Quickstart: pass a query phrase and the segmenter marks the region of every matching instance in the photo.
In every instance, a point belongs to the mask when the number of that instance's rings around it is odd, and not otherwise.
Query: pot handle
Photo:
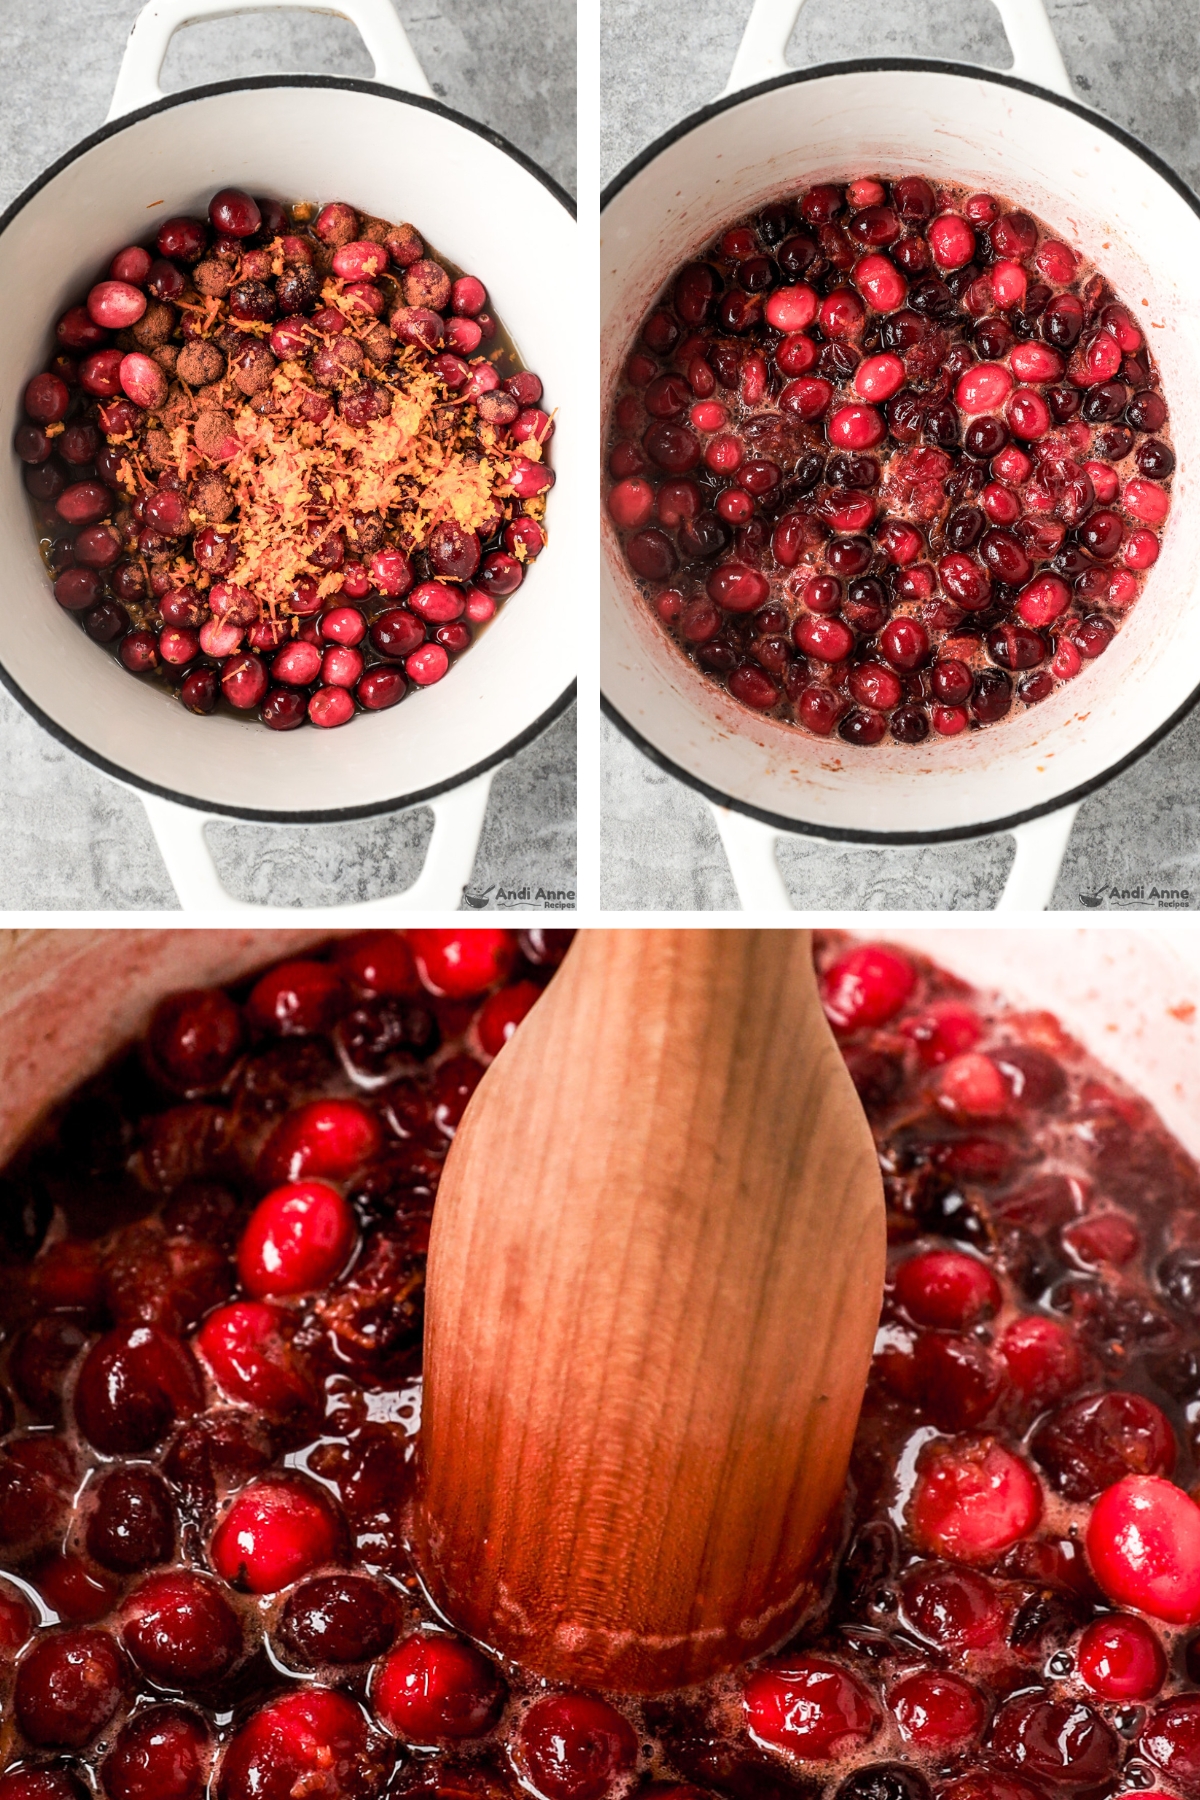
[[[773,849],[779,832],[761,821],[713,803],[712,810],[743,912],[791,912],[792,904]],[[1075,803],[1012,829],[1017,851],[994,911],[1041,911],[1050,905],[1079,805]]]
[[[1016,845],[1016,852],[1001,894],[995,905],[995,911],[1039,911],[1047,909],[1053,896],[1079,806],[1076,802],[1014,828],[1011,833]]]
[[[994,0],[1013,55],[1012,75],[1044,87],[1067,98],[1073,98],[1072,86],[1042,0]],[[722,98],[790,71],[785,52],[804,0],[755,0]]]
[[[345,18],[358,30],[374,62],[374,79],[391,86],[429,97],[433,92],[390,0],[328,0],[327,4],[306,4],[306,0],[148,0],[131,28],[107,117],[109,122],[164,97],[158,80],[172,35],[182,26],[209,18],[276,9],[317,12]]]
[[[473,868],[495,769],[488,771],[425,803],[434,814],[434,826],[421,872],[415,883],[401,894],[348,905],[337,903],[338,918],[388,917],[398,912],[456,912]],[[137,790],[184,913],[241,912],[248,922],[296,923],[302,911],[323,911],[236,901],[223,887],[205,835],[205,826],[217,816]]]

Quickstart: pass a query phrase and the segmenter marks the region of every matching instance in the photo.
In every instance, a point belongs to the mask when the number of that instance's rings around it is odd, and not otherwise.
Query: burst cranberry
[[[1139,1617],[1115,1614],[1097,1619],[1087,1627],[1078,1645],[1076,1660],[1079,1676],[1090,1690],[1103,1700],[1115,1703],[1141,1702],[1153,1697],[1161,1688],[1167,1672],[1166,1658],[1157,1634]]]
[[[355,1221],[350,1208],[337,1190],[316,1179],[281,1186],[262,1200],[252,1214],[238,1246],[238,1268],[243,1287],[255,1299],[283,1297],[318,1290],[337,1275],[345,1265],[355,1241]]]
[[[1076,1501],[1089,1499],[1127,1474],[1169,1475],[1175,1467],[1176,1442],[1168,1419],[1154,1403],[1137,1394],[1115,1391],[1086,1396],[1064,1406],[1042,1425],[1031,1445],[1035,1456],[1061,1494]]]
[[[969,1569],[926,1564],[906,1576],[900,1592],[905,1620],[919,1635],[944,1648],[957,1652],[991,1646],[997,1642],[1004,1625],[1004,1610],[993,1586],[982,1576]]]
[[[845,1032],[884,1024],[898,1012],[909,997],[915,982],[915,973],[911,964],[899,953],[877,945],[865,945],[850,951],[825,973],[822,983],[822,995],[825,1012],[835,1030]]]
[[[133,1572],[170,1558],[174,1545],[174,1521],[170,1496],[163,1479],[149,1469],[117,1468],[108,1473],[96,1488],[95,1503],[87,1528],[86,1541],[89,1554],[104,1567],[123,1573]]]
[[[372,1701],[376,1714],[390,1731],[415,1743],[428,1744],[447,1739],[469,1739],[481,1736],[496,1719],[506,1693],[495,1666],[471,1645],[442,1633],[418,1632],[394,1649],[376,1669],[372,1687]]]
[[[122,1641],[134,1660],[154,1681],[184,1690],[203,1689],[222,1678],[242,1655],[243,1637],[238,1617],[213,1578],[186,1569],[149,1576],[129,1597],[122,1611]]]
[[[967,1563],[986,1562],[1033,1529],[1041,1515],[1041,1490],[1029,1465],[990,1437],[936,1441],[924,1447],[919,1458],[917,1482],[908,1511],[913,1537],[923,1548]]]
[[[267,1303],[243,1301],[217,1309],[206,1318],[195,1341],[219,1388],[229,1398],[253,1406],[270,1418],[285,1419],[315,1406],[315,1391],[291,1345],[290,1316],[282,1308]]]
[[[986,1706],[978,1690],[955,1674],[928,1670],[908,1677],[889,1690],[888,1704],[905,1740],[923,1749],[941,1753],[958,1749],[978,1736],[986,1717]]]
[[[189,1096],[207,1093],[219,1087],[242,1049],[243,1035],[239,1009],[219,989],[191,990],[168,998],[157,1006],[147,1033],[147,1047],[155,1068],[175,1090]]]
[[[272,1480],[253,1483],[238,1494],[211,1539],[210,1558],[215,1571],[227,1582],[255,1594],[273,1593],[287,1587],[318,1566],[336,1559],[341,1543],[341,1529],[333,1507],[321,1489],[295,1481]]]
[[[412,932],[410,939],[422,982],[432,994],[451,999],[468,999],[483,994],[506,979],[515,961],[516,947],[512,934],[506,930],[477,928],[472,929],[420,930]]]
[[[108,1722],[124,1698],[127,1672],[118,1646],[106,1631],[84,1628],[40,1636],[21,1661],[13,1695],[17,1721],[27,1740],[40,1747],[84,1748]]]
[[[75,1417],[82,1434],[104,1455],[129,1454],[148,1450],[160,1442],[177,1419],[190,1417],[202,1407],[203,1393],[198,1369],[187,1347],[171,1334],[152,1325],[136,1324],[117,1328],[99,1339],[90,1351],[79,1374],[74,1397]]]
[[[1001,1761],[1039,1780],[1076,1785],[1103,1781],[1114,1769],[1119,1741],[1098,1714],[1078,1701],[1055,1701],[1039,1694],[1014,1696],[1001,1707],[992,1725],[991,1740],[992,1750]]]
[[[294,961],[280,965],[261,978],[252,990],[247,1003],[247,1011],[252,1022],[261,1029],[280,1036],[304,1036],[329,1030],[345,1008],[347,1001],[344,985],[337,971],[326,964],[313,961]]]
[[[515,1751],[532,1788],[544,1800],[602,1800],[616,1782],[633,1768],[637,1750],[637,1739],[627,1720],[604,1700],[579,1693],[550,1695],[535,1702],[522,1718]]]
[[[388,1768],[370,1734],[362,1711],[350,1698],[325,1687],[311,1686],[284,1694],[256,1711],[234,1736],[225,1753],[217,1789],[218,1800],[294,1800],[297,1795],[321,1793],[328,1800],[373,1800],[383,1787]]]
[[[1131,1607],[1173,1624],[1195,1624],[1200,1618],[1200,1507],[1172,1483],[1156,1475],[1127,1475],[1106,1490],[1097,1500],[1087,1527],[1087,1551],[1092,1570],[1102,1590],[1115,1605]]]
[[[759,1742],[810,1761],[835,1761],[863,1747],[874,1735],[880,1722],[868,1692],[847,1670],[820,1656],[790,1655],[767,1662],[745,1680],[743,1701],[748,1729]]]
[[[1037,1316],[1016,1320],[1008,1327],[1000,1341],[998,1348],[1009,1378],[1026,1402],[1040,1407],[1057,1402],[1079,1384],[1083,1374],[1082,1358],[1075,1338],[1069,1327],[1056,1320]]]

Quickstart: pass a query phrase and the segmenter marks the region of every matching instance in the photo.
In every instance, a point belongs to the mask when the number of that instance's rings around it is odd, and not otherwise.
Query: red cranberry
[[[905,1578],[900,1592],[905,1622],[921,1636],[939,1646],[955,1652],[992,1646],[999,1640],[1004,1624],[1004,1610],[993,1586],[983,1577],[970,1570],[933,1564],[920,1567]]]
[[[118,1645],[107,1632],[93,1629],[77,1629],[41,1635],[22,1659],[18,1670],[14,1698],[17,1721],[25,1737],[37,1746],[83,1749],[109,1721],[124,1698],[127,1675]]]
[[[768,1661],[746,1679],[742,1692],[748,1730],[758,1742],[813,1762],[838,1760],[862,1748],[874,1735],[880,1722],[868,1691],[847,1670],[821,1656],[793,1654]]]
[[[279,1638],[289,1659],[300,1667],[359,1664],[384,1654],[396,1636],[396,1608],[390,1592],[362,1576],[336,1575],[307,1582],[290,1595],[278,1628]],[[379,1685],[384,1680],[382,1667],[376,1678],[377,1712]]]
[[[602,1800],[618,1779],[634,1767],[638,1741],[627,1720],[610,1705],[599,1698],[573,1693],[548,1696],[539,1700],[525,1713],[519,1728],[517,1754],[534,1790],[545,1800]]]
[[[123,1607],[122,1641],[132,1657],[153,1681],[185,1690],[203,1690],[224,1677],[243,1653],[242,1626],[220,1587],[208,1575],[188,1570],[174,1570],[149,1577],[133,1593]]]
[[[337,970],[324,963],[297,959],[280,965],[263,976],[252,990],[247,1003],[247,1011],[252,1023],[260,1029],[277,1036],[302,1036],[329,1031],[349,1003],[344,984]]]
[[[0,1584],[0,1656],[9,1657],[23,1646],[34,1633],[34,1616],[31,1608],[23,1595],[7,1584]]]
[[[103,328],[117,330],[132,326],[144,315],[147,304],[146,296],[132,285],[121,281],[105,280],[95,285],[88,294],[86,304],[88,314],[94,324]]]
[[[878,945],[864,945],[850,951],[826,972],[822,981],[822,995],[825,1012],[835,1029],[842,1032],[885,1024],[901,1009],[913,989],[915,974],[912,965],[900,954]]]
[[[960,1251],[932,1251],[910,1257],[900,1265],[896,1275],[896,1297],[917,1324],[959,1330],[993,1314],[1000,1307],[1001,1297],[999,1286],[986,1264]]]
[[[200,260],[208,244],[208,232],[202,221],[184,217],[173,217],[162,224],[157,232],[156,247],[162,257],[193,264]]]
[[[332,1504],[321,1489],[293,1480],[272,1480],[253,1483],[238,1494],[212,1538],[209,1557],[216,1572],[227,1582],[255,1594],[273,1593],[292,1584],[317,1566],[335,1560],[341,1546],[341,1527]]]
[[[313,725],[325,729],[335,728],[349,722],[354,713],[354,700],[344,687],[324,686],[313,693],[308,702],[308,718]],[[437,646],[428,646],[431,650]]]
[[[80,1370],[74,1397],[75,1418],[85,1438],[104,1455],[130,1454],[146,1450],[160,1442],[177,1418],[192,1416],[204,1403],[198,1367],[185,1345],[169,1333],[151,1325],[136,1324],[119,1327],[97,1340]]]
[[[1034,1473],[1024,1461],[991,1438],[962,1439],[937,1441],[924,1447],[918,1461],[918,1477],[909,1511],[912,1536],[925,1549],[969,1563],[987,1560],[1031,1531],[1041,1515],[1041,1492]]]
[[[23,398],[23,404],[28,417],[40,424],[54,423],[63,419],[70,403],[70,393],[66,384],[56,375],[44,373],[32,378],[25,387]]]
[[[141,1710],[123,1725],[113,1746],[100,1767],[104,1791],[113,1800],[200,1800],[205,1790],[211,1746],[209,1730],[199,1715],[178,1705],[156,1705]]]
[[[355,1242],[355,1224],[352,1212],[338,1191],[322,1181],[308,1180],[280,1187],[260,1202],[251,1216],[238,1247],[238,1268],[243,1287],[255,1299],[285,1297],[322,1288],[343,1269]]]
[[[270,1418],[284,1419],[314,1407],[314,1389],[291,1347],[291,1317],[282,1309],[271,1304],[240,1301],[208,1314],[195,1341],[220,1390],[231,1399],[251,1405]]]
[[[421,979],[428,991],[437,996],[457,1000],[470,999],[483,994],[508,978],[516,958],[516,945],[512,933],[506,930],[480,928],[416,930],[409,935]]]
[[[1083,1376],[1083,1362],[1076,1340],[1069,1327],[1056,1320],[1032,1316],[1017,1320],[1006,1329],[998,1347],[1010,1380],[1027,1403],[1040,1407],[1056,1403],[1078,1385]]]
[[[375,1673],[371,1697],[376,1714],[390,1731],[420,1745],[446,1740],[479,1738],[494,1722],[503,1703],[505,1688],[494,1665],[471,1645],[443,1633],[422,1631],[408,1638],[385,1658]]]
[[[1061,1408],[1040,1428],[1032,1444],[1033,1453],[1057,1489],[1069,1499],[1088,1500],[1127,1474],[1169,1475],[1175,1467],[1176,1444],[1169,1420],[1154,1403],[1136,1394],[1115,1391],[1082,1397]]]
[[[1097,1499],[1087,1530],[1087,1551],[1092,1570],[1102,1590],[1116,1605],[1131,1607],[1174,1624],[1195,1624],[1200,1618],[1200,1507],[1172,1483],[1156,1475],[1126,1475]]]
[[[172,1088],[190,1098],[219,1088],[242,1050],[243,1032],[239,1011],[230,999],[218,989],[199,989],[173,995],[158,1004],[147,1032],[147,1048],[155,1070]]]
[[[67,569],[57,577],[54,586],[55,598],[64,609],[73,612],[83,612],[94,604],[99,593],[99,578],[93,569],[84,567]]]
[[[1200,1778],[1200,1696],[1186,1695],[1164,1701],[1152,1711],[1139,1740],[1139,1748],[1152,1764],[1164,1773],[1186,1792],[1193,1791]]]
[[[986,1719],[986,1706],[978,1690],[956,1675],[932,1670],[908,1676],[889,1691],[888,1704],[905,1740],[922,1748],[941,1753],[959,1749],[977,1737]]]
[[[228,702],[237,709],[247,711],[256,707],[264,696],[268,685],[268,675],[265,665],[257,655],[247,654],[228,658],[222,669],[220,683],[222,692]]]
[[[209,668],[201,668],[188,675],[182,685],[180,693],[183,704],[191,711],[199,715],[211,714],[215,710],[218,691],[217,671]]]
[[[174,1546],[174,1521],[170,1495],[161,1477],[149,1470],[116,1468],[105,1476],[96,1489],[94,1509],[88,1522],[86,1540],[88,1552],[102,1566],[125,1574],[170,1559]]]
[[[87,525],[97,522],[110,514],[113,509],[113,495],[101,481],[84,480],[66,486],[60,494],[55,504],[55,509],[59,517],[73,525]]]
[[[1141,1702],[1152,1698],[1161,1688],[1167,1672],[1166,1658],[1158,1636],[1142,1619],[1129,1615],[1113,1614],[1097,1619],[1087,1627],[1078,1645],[1076,1663],[1079,1675],[1088,1688],[1102,1700],[1115,1703]]]
[[[218,1800],[294,1800],[295,1795],[320,1792],[333,1800],[372,1800],[382,1790],[389,1767],[369,1734],[363,1713],[348,1696],[317,1685],[291,1691],[263,1706],[237,1731],[224,1755],[217,1791]]]
[[[540,997],[543,990],[530,981],[519,981],[501,989],[488,997],[480,1011],[476,1027],[483,1050],[490,1056],[496,1056]]]
[[[366,710],[382,710],[398,703],[404,696],[407,690],[407,684],[400,670],[381,668],[369,670],[359,683],[356,693],[357,700]]]
[[[377,1154],[383,1140],[377,1117],[358,1101],[332,1099],[311,1102],[294,1109],[278,1124],[259,1156],[258,1178],[268,1185],[315,1176],[339,1180],[348,1177]]]

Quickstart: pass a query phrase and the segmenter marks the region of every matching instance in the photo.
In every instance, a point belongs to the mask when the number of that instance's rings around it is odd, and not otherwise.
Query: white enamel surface
[[[624,186],[603,215],[602,388],[605,409],[641,318],[668,276],[724,227],[772,198],[857,171],[911,173],[996,191],[1032,211],[1098,264],[1144,326],[1161,370],[1179,464],[1161,556],[1134,611],[1104,656],[1039,706],[982,732],[914,747],[854,748],[757,717],[730,699],[681,655],[638,596],[607,517],[602,550],[602,686],[619,713],[659,751],[724,795],[801,824],[874,833],[966,830],[1049,804],[1118,764],[1186,701],[1200,678],[1200,525],[1192,489],[1200,453],[1200,314],[1196,276],[1200,219],[1168,183],[1099,126],[1047,101],[983,79],[925,71],[877,71],[816,78],[743,101],[684,135]]]
[[[542,183],[473,132],[403,99],[344,90],[282,85],[193,99],[124,128],[68,165],[31,199],[0,238],[0,315],[5,322],[0,400],[0,438],[11,444],[24,383],[50,355],[53,320],[104,274],[113,251],[173,213],[203,214],[214,188],[233,184],[285,200],[344,198],[376,216],[413,221],[437,251],[484,279],[493,305],[559,411],[551,456],[559,479],[548,500],[548,547],[494,622],[440,684],[340,730],[274,733],[232,717],[195,718],[157,686],[132,679],[56,606],[40,559],[17,463],[12,454],[0,480],[0,538],[5,548],[0,663],[49,719],[122,772],[201,804],[281,814],[376,806],[443,784],[496,755],[554,705],[575,675],[577,345],[568,308],[556,305],[554,272],[574,269],[575,223]]]

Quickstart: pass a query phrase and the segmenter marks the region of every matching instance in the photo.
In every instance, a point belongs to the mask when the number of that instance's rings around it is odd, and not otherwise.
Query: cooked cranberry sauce
[[[1043,700],[1107,648],[1157,556],[1176,458],[1164,433],[1168,413],[1145,336],[1145,303],[1121,303],[1103,276],[1043,222],[999,198],[909,177],[817,185],[727,229],[663,288],[626,363],[610,414],[608,511],[649,606],[686,653],[745,707],[855,745],[915,744],[987,725]]]
[[[435,258],[412,227],[358,213],[346,203],[281,205],[226,188],[212,198],[207,219],[168,218],[150,243],[118,249],[105,276],[56,322],[58,355],[24,387],[25,422],[15,434],[58,603],[133,674],[156,674],[193,713],[252,713],[271,730],[338,726],[439,681],[517,586],[545,543],[545,493],[555,479],[543,456],[553,429],[537,375],[523,369],[489,310],[486,287]]]
[[[405,1548],[403,1514],[419,1437],[423,1257],[442,1159],[475,1083],[551,978],[570,934],[463,929],[350,937],[229,991],[195,991],[162,1001],[141,1044],[74,1095],[4,1174],[0,1470],[0,1670],[8,1724],[0,1800],[310,1800],[418,1794],[432,1800],[642,1800],[1021,1800],[1139,1790],[1200,1795],[1200,1505],[1200,1174],[1145,1104],[1080,1051],[1048,1012],[1018,1013],[906,952],[827,935],[816,949],[826,1007],[877,1135],[893,1249],[877,1353],[855,1449],[842,1544],[822,1612],[780,1653],[701,1689],[647,1701],[550,1689],[456,1636],[430,1614]]]

